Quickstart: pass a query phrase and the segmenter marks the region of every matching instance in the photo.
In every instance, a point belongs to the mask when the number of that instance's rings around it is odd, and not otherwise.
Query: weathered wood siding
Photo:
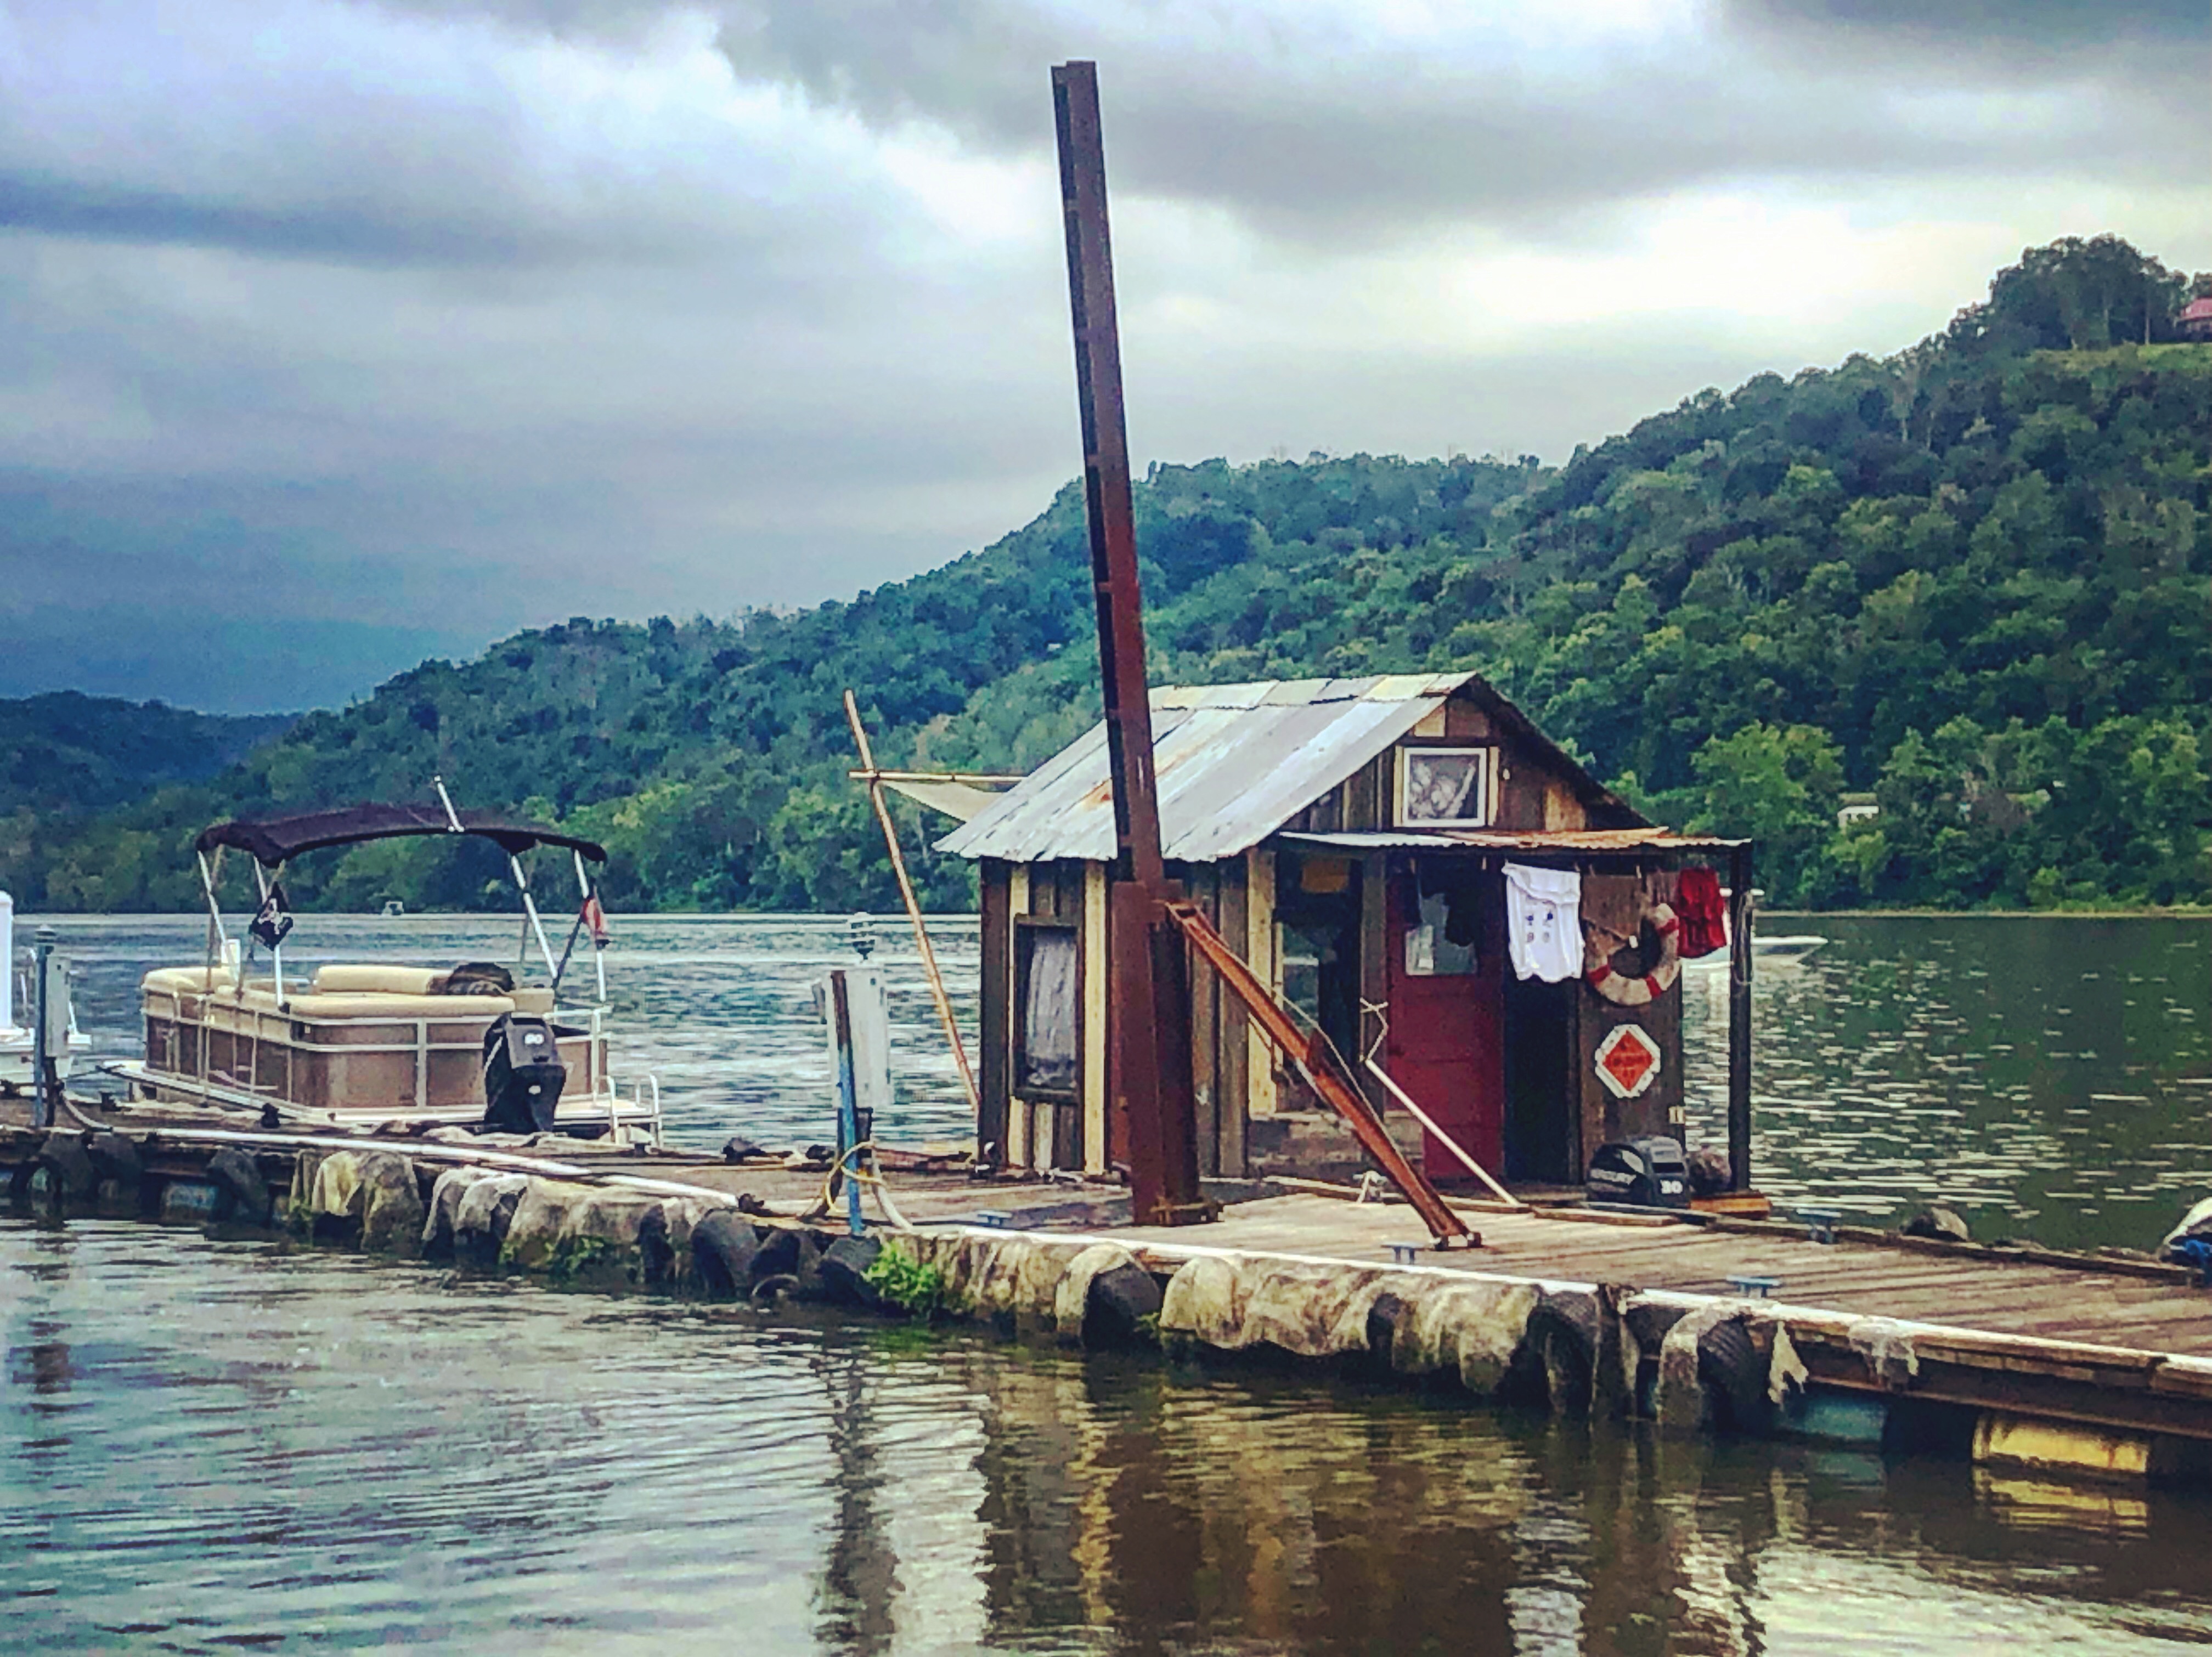
[[[979,869],[980,910],[977,1148],[980,1155],[990,1159],[996,1146],[996,1160],[1009,1162],[1012,968],[1012,869],[998,859],[983,859]]]

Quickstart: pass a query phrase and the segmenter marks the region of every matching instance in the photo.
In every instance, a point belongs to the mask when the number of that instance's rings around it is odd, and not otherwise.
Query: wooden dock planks
[[[1424,1266],[1707,1295],[1730,1295],[1729,1277],[1752,1274],[1781,1279],[1772,1296],[1790,1305],[2077,1343],[2212,1358],[2212,1295],[2180,1284],[2120,1273],[1846,1241],[1826,1244],[1771,1231],[1739,1232],[1687,1223],[1636,1227],[1566,1217],[1485,1212],[1476,1220],[1486,1246],[1475,1252],[1423,1253]],[[1173,1231],[1136,1228],[1115,1233],[1127,1241],[1334,1259],[1362,1266],[1389,1264],[1390,1244],[1419,1241],[1421,1228],[1408,1209],[1395,1205],[1359,1205],[1321,1196],[1293,1196],[1237,1205],[1212,1226]]]

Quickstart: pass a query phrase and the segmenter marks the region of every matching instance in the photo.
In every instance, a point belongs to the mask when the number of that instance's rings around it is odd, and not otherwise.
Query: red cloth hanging
[[[1692,866],[1681,870],[1674,906],[1680,924],[1678,937],[1679,954],[1684,958],[1698,958],[1727,946],[1726,908],[1717,872],[1708,867]]]

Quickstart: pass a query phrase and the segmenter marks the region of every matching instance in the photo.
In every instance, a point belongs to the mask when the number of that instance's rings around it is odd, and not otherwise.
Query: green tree
[[[1761,722],[1748,725],[1726,738],[1711,737],[1698,747],[1692,765],[1703,797],[1690,825],[1695,831],[1755,838],[1759,843],[1763,882],[1775,903],[1790,906],[1821,901],[1827,894],[1820,889],[1821,853],[1833,830],[1844,782],[1841,750],[1825,731],[1805,725],[1778,726]]]

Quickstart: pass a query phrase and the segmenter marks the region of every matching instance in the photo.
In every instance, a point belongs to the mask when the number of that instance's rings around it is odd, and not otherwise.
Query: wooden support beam
[[[1729,856],[1730,890],[1729,905],[1730,946],[1729,1011],[1728,1129],[1731,1190],[1747,1193],[1752,1187],[1753,936],[1755,908],[1751,890],[1753,873],[1752,847],[1747,842],[1732,849]]]
[[[1109,1172],[1112,1159],[1109,1127],[1109,938],[1107,868],[1102,863],[1086,862],[1082,865],[1084,876],[1079,973],[1082,992],[1080,1092],[1083,1103],[1083,1168],[1087,1174],[1102,1175]]]
[[[852,689],[843,692],[843,705],[865,773],[871,802],[883,835],[892,869],[915,934],[925,975],[972,1113],[980,1110],[980,1094],[923,915],[910,880],[899,838],[887,806],[881,774],[875,768],[870,743]]]
[[[1277,958],[1275,884],[1278,865],[1275,853],[1256,847],[1246,854],[1246,959],[1271,997],[1280,996],[1280,965]],[[1255,1021],[1249,1024],[1246,1068],[1247,1112],[1249,1116],[1272,1116],[1277,1113],[1279,1101],[1273,1068],[1273,1047]]]
[[[1012,971],[1013,901],[1011,865],[998,859],[984,859],[980,869],[980,1081],[976,1126],[978,1160],[994,1168],[1006,1168],[1010,1161]]]

